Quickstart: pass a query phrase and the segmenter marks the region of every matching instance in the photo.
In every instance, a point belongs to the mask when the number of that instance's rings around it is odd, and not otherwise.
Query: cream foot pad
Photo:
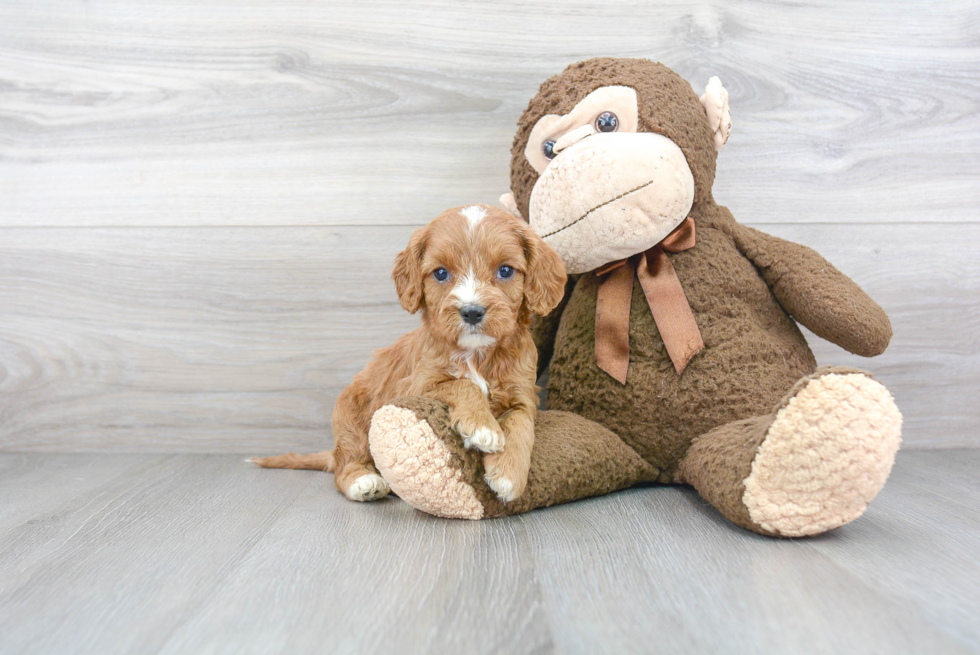
[[[482,519],[484,509],[473,488],[463,481],[460,467],[450,465],[453,455],[444,442],[437,437],[427,422],[418,418],[412,410],[386,404],[374,414],[369,434],[370,449],[376,465],[393,491],[406,502],[427,513],[447,518]]]
[[[859,517],[887,480],[901,441],[901,416],[890,394],[883,385],[860,373],[826,375],[813,379],[778,412],[752,464],[750,475],[746,478],[743,500],[752,520],[766,530],[785,536],[802,536],[816,534],[841,526]]]

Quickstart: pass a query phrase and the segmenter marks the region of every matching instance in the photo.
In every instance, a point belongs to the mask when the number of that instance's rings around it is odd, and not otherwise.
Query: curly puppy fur
[[[250,460],[260,466],[271,468],[308,468],[335,472],[336,487],[352,500],[374,500],[385,496],[390,489],[378,473],[369,450],[368,435],[374,412],[398,396],[424,396],[445,402],[450,408],[451,423],[467,448],[482,451],[486,480],[501,500],[510,502],[521,496],[526,486],[534,435],[537,352],[529,328],[532,316],[548,314],[563,297],[566,279],[565,269],[557,254],[524,223],[502,209],[475,205],[450,209],[414,233],[407,248],[396,257],[393,275],[401,306],[411,313],[421,312],[422,326],[380,351],[340,394],[333,413],[334,450],[310,455],[291,454]]]

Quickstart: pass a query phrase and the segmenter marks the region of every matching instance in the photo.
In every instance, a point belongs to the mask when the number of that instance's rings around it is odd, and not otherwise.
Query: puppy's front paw
[[[456,427],[463,439],[464,447],[481,451],[487,453],[494,453],[503,449],[505,442],[504,435],[498,423],[494,420],[490,423],[481,425],[474,422],[461,420]]]
[[[348,489],[346,494],[349,499],[355,501],[364,502],[378,500],[385,496],[390,492],[390,488],[383,478],[377,474],[364,474],[353,481]]]
[[[488,471],[485,474],[484,478],[486,482],[496,494],[501,501],[506,502],[510,502],[517,499],[517,495],[513,481],[499,474],[495,476]]]
[[[508,457],[506,451],[495,454],[489,454],[484,457],[485,474],[484,479],[502,502],[512,502],[522,495],[527,485],[528,469],[514,461],[512,457]]]

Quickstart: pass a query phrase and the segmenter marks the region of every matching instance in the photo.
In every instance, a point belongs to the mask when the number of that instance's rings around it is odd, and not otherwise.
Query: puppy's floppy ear
[[[407,247],[397,255],[392,273],[392,277],[395,283],[400,305],[412,315],[424,306],[424,300],[423,277],[421,269],[421,264],[425,246],[426,236],[426,228],[419,228],[413,234]]]
[[[561,301],[564,296],[567,275],[565,267],[557,253],[549,246],[528,226],[524,226],[521,230],[525,248],[525,254],[528,262],[524,288],[525,304],[531,313],[544,316],[550,313]]]

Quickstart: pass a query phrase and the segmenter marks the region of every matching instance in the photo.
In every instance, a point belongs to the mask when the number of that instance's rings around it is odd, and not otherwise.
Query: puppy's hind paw
[[[383,478],[377,474],[366,474],[355,479],[348,489],[346,494],[349,499],[354,501],[363,502],[378,500],[384,497],[390,492],[390,488]]]
[[[488,427],[478,427],[467,434],[463,433],[463,445],[468,449],[473,449],[488,453],[494,453],[503,449],[504,445],[504,437],[502,432],[499,428],[495,429]]]

